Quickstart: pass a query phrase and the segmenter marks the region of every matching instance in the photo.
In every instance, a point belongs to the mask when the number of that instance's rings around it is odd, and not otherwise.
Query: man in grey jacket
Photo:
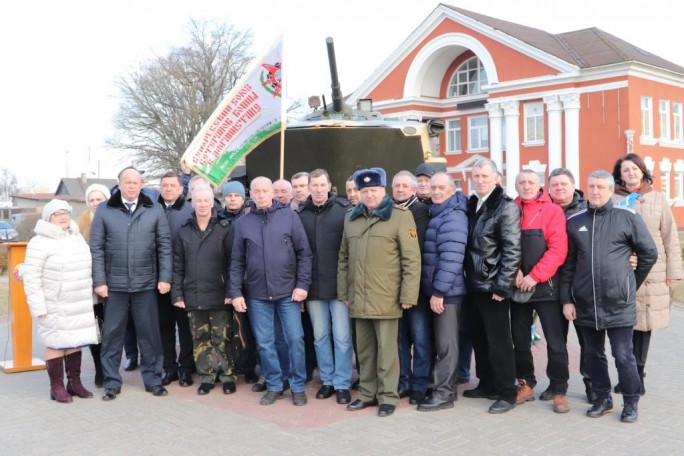
[[[615,361],[624,401],[621,421],[631,423],[638,419],[637,405],[641,386],[632,347],[633,328],[636,323],[636,291],[643,282],[657,258],[657,248],[644,222],[636,212],[628,208],[613,206],[611,199],[614,188],[614,177],[606,171],[599,170],[591,173],[588,180],[588,207],[569,218],[567,223],[568,241],[568,254],[560,276],[560,297],[565,317],[576,324],[584,341],[584,358],[597,398],[586,414],[590,417],[597,418],[613,411],[613,404],[610,392],[611,386],[605,352],[605,339],[607,333]],[[637,256],[637,267],[633,270],[629,258],[633,251]]]
[[[163,358],[157,302],[157,292],[164,294],[169,293],[172,276],[172,246],[168,223],[163,208],[141,192],[143,185],[141,172],[132,167],[127,167],[118,175],[119,189],[109,200],[98,207],[91,228],[90,246],[93,262],[93,284],[95,293],[105,299],[101,357],[104,376],[104,387],[103,400],[113,400],[120,393],[122,381],[119,369],[126,325],[129,309],[134,321],[141,353],[141,371],[146,390],[156,396],[166,395],[167,391],[161,384]]]

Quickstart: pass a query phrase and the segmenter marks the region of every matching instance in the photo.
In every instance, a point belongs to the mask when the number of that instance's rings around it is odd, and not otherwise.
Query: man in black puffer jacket
[[[569,247],[567,258],[561,270],[560,283],[560,296],[564,314],[568,320],[573,321],[582,333],[585,345],[585,361],[597,399],[587,413],[589,417],[599,417],[614,410],[610,390],[611,386],[605,354],[605,338],[607,334],[610,341],[624,400],[624,406],[621,418],[622,422],[635,422],[638,416],[637,405],[640,395],[641,385],[632,348],[632,338],[633,328],[636,323],[636,291],[643,282],[657,258],[657,248],[642,218],[631,209],[615,206],[611,202],[614,186],[613,176],[608,172],[600,170],[590,174],[588,181],[588,208],[569,218],[567,224]],[[633,251],[637,256],[637,267],[633,270],[629,259]]]
[[[513,292],[516,276],[521,263],[521,233],[519,209],[513,200],[504,194],[503,188],[497,184],[497,168],[493,160],[481,159],[473,167],[472,178],[476,194],[471,197],[468,203],[469,226],[468,235],[468,248],[465,260],[465,271],[471,317],[473,347],[476,359],[477,375],[481,383],[475,388],[464,392],[464,397],[496,399],[489,409],[489,413],[505,413],[512,409],[516,404],[515,363],[510,323],[510,298]]]
[[[114,400],[120,391],[122,381],[119,371],[124,336],[129,307],[134,320],[141,351],[141,371],[146,390],[157,396],[167,395],[167,391],[161,384],[163,359],[156,292],[169,293],[172,276],[172,245],[168,223],[163,209],[142,192],[142,175],[136,168],[128,167],[119,174],[119,192],[114,193],[110,199],[98,207],[91,226],[90,245],[93,262],[93,284],[95,293],[106,299],[101,352],[105,389],[102,400]]]

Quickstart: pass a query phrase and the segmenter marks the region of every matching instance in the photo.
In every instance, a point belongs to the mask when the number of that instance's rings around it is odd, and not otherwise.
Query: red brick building
[[[439,155],[446,158],[448,170],[467,193],[470,188],[471,165],[480,157],[492,158],[503,170],[507,192],[515,196],[514,179],[520,169],[534,168],[546,183],[549,172],[558,167],[568,167],[575,175],[580,188],[584,187],[589,173],[597,168],[611,171],[616,158],[631,150],[644,158],[655,178],[655,187],[665,192],[671,202],[680,227],[684,226],[684,68],[595,28],[556,34],[440,4],[370,77],[349,98],[353,105],[358,99],[371,98],[375,108],[391,119],[443,120],[445,128],[440,137]]]

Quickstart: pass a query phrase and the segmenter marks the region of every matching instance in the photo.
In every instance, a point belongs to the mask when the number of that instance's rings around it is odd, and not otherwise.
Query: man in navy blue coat
[[[235,311],[248,312],[257,344],[262,373],[266,380],[267,391],[260,401],[260,405],[269,405],[283,397],[283,377],[276,349],[274,323],[275,311],[280,317],[290,356],[290,384],[294,405],[305,405],[307,401],[305,390],[306,371],[305,362],[304,337],[300,313],[302,302],[306,299],[311,281],[312,255],[304,228],[298,215],[290,209],[273,200],[273,186],[268,178],[258,177],[251,181],[250,192],[252,199],[250,211],[237,220],[230,268],[230,295]]]

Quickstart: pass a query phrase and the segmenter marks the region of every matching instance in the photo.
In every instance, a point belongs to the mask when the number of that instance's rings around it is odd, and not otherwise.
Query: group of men
[[[316,399],[334,397],[350,411],[378,405],[378,417],[390,416],[403,396],[423,412],[453,408],[457,384],[469,378],[471,338],[479,385],[464,392],[464,397],[493,399],[489,413],[503,413],[536,397],[530,333],[534,310],[539,316],[547,343],[549,387],[540,398],[553,401],[554,412],[567,413],[568,359],[566,344],[569,321],[574,321],[582,349],[581,371],[588,389],[589,416],[598,417],[613,410],[604,346],[605,332],[611,340],[625,402],[622,421],[637,420],[638,377],[631,349],[631,329],[636,317],[634,294],[658,255],[652,240],[638,214],[611,205],[612,175],[597,170],[588,178],[588,205],[574,186],[573,174],[563,168],[550,174],[548,194],[534,171],[522,170],[516,178],[517,199],[505,194],[495,162],[480,159],[472,171],[473,194],[467,199],[449,175],[421,164],[414,174],[403,170],[392,178],[392,197],[386,194],[387,178],[383,168],[360,169],[345,182],[346,199],[334,195],[328,173],[320,169],[274,182],[262,176],[251,180],[249,201],[240,183],[230,181],[223,190],[225,208],[215,208],[235,219],[226,300],[239,315],[246,312],[254,335],[265,392],[259,404],[272,405],[290,387],[294,405],[306,405],[305,382],[310,378],[304,325],[310,322],[315,359],[322,383]],[[165,175],[158,205],[142,191],[142,175],[129,167],[119,175],[119,190],[95,212],[91,237],[95,293],[106,298],[102,355],[105,380],[103,399],[112,400],[120,393],[121,379],[118,370],[129,307],[137,329],[145,389],[156,395],[168,394],[163,386],[180,377],[182,387],[192,383],[190,375],[172,375],[180,367],[175,358],[175,325],[179,328],[181,352],[188,351],[180,327],[188,324],[165,296],[170,289],[172,240],[178,219],[192,215],[180,191],[165,189],[165,179],[180,183],[180,175]],[[359,396],[351,401],[353,354],[355,350],[359,375]],[[633,253],[637,258],[634,270],[628,259]]]

